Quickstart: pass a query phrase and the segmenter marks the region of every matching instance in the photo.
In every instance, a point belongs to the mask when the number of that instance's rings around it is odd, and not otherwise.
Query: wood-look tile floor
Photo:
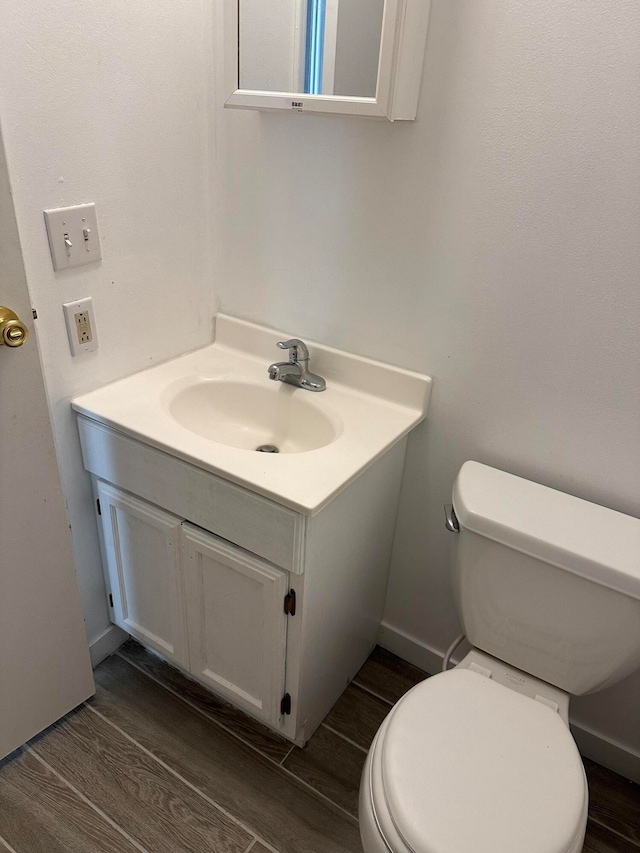
[[[0,849],[16,853],[175,853],[268,853],[337,853],[361,850],[356,817],[360,774],[371,739],[393,703],[426,674],[378,647],[304,749],[298,749],[221,701],[131,641],[96,669],[97,695],[0,764]],[[640,787],[587,760],[586,766],[590,787],[590,816],[584,853],[640,853]]]

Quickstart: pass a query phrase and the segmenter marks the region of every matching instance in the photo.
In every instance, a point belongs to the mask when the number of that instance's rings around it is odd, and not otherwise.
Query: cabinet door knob
[[[28,330],[25,324],[21,321],[15,313],[6,307],[0,306],[0,345],[6,345],[10,347],[18,347],[23,345],[28,336]]]

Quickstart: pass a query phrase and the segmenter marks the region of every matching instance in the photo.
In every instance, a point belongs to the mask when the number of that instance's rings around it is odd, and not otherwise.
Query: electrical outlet
[[[89,312],[85,310],[85,311],[75,313],[74,317],[76,325],[76,333],[79,344],[91,343],[92,339],[92,332]]]
[[[92,302],[91,296],[77,301],[63,304],[63,308],[65,317],[70,348],[73,356],[96,350],[98,345]]]

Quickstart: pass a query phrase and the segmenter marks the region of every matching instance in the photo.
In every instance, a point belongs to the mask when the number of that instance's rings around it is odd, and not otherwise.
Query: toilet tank
[[[462,466],[453,488],[453,506],[459,525],[452,556],[454,591],[468,642],[507,663],[577,696],[613,685],[640,666],[640,520],[470,460]]]

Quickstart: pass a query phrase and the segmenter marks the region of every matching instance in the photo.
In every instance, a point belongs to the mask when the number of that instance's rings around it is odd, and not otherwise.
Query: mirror
[[[239,85],[241,89],[324,95],[336,95],[375,98],[383,20],[384,0],[270,0],[239,0]]]
[[[430,0],[225,0],[225,62],[229,95],[225,107],[358,115],[392,119],[415,119],[427,31]]]

